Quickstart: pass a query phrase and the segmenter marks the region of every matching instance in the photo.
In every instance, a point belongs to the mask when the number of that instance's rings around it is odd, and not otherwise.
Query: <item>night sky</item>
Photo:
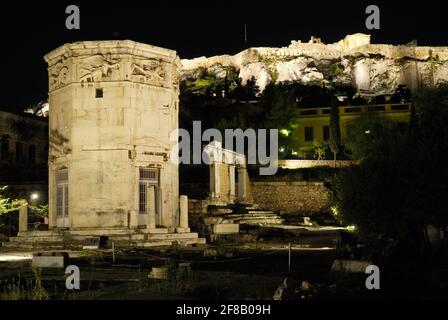
[[[418,4],[393,1],[384,2],[310,0],[280,1],[206,1],[151,1],[147,0],[103,1],[54,1],[15,1],[7,6],[2,4],[0,24],[2,47],[1,108],[12,107],[21,108],[47,98],[48,84],[46,66],[42,56],[64,43],[83,40],[129,39],[176,50],[181,58],[189,58],[229,53],[234,54],[250,46],[287,46],[292,39],[308,41],[311,35],[320,36],[325,43],[334,42],[351,33],[360,32],[372,34],[372,43],[405,44],[414,39],[418,40],[419,45],[448,45],[446,12],[442,2],[425,1]],[[381,29],[373,31],[365,29],[365,8],[370,4],[379,5],[381,12]],[[78,4],[81,14],[81,30],[67,30],[65,26],[65,7],[70,4]],[[244,26],[246,22],[248,33],[248,44],[244,44]]]

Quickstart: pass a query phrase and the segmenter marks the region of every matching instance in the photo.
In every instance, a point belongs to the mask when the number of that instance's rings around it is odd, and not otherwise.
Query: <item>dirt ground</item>
[[[71,252],[66,265],[77,265],[80,270],[80,290],[67,290],[65,284],[66,277],[64,268],[34,270],[31,266],[30,253],[14,253],[0,252],[0,294],[3,299],[13,298],[18,288],[31,296],[36,292],[36,283],[40,283],[50,299],[171,299],[196,300],[273,299],[277,289],[286,280],[287,285],[281,299],[366,299],[407,297],[414,298],[448,297],[448,281],[430,278],[423,272],[405,273],[400,269],[388,271],[381,275],[382,290],[367,290],[365,286],[366,274],[335,274],[330,272],[331,266],[338,253],[335,249],[333,236],[323,235],[316,238],[312,237],[297,239],[292,238],[279,240],[266,238],[261,241],[245,243],[228,243],[212,244],[202,247],[176,247],[153,249],[132,249],[116,251],[114,262],[111,250],[104,250]],[[152,279],[148,277],[153,267],[166,267],[169,271],[168,280]],[[9,255],[19,258],[28,255],[28,260],[1,259]],[[291,242],[291,259],[288,251]]]
[[[288,272],[288,254],[283,250],[278,250],[221,248],[216,247],[208,249],[208,256],[204,257],[203,250],[139,250],[123,251],[116,253],[115,264],[112,260],[112,255],[109,251],[97,252],[83,252],[73,253],[67,264],[76,265],[80,268],[81,290],[66,291],[64,269],[42,269],[40,278],[51,299],[204,299],[208,300],[235,299],[272,299],[276,289]],[[22,261],[0,262],[0,278],[4,287],[8,280],[19,278],[23,281],[35,279],[30,260]],[[328,257],[312,258],[314,254],[307,252],[306,256],[293,254],[292,264],[296,264],[295,271],[308,270],[308,274],[317,276],[321,272],[329,268],[331,261],[331,253],[322,253]],[[163,266],[174,270],[169,280],[149,279],[148,275],[152,268]],[[178,272],[178,263],[190,263],[190,268],[185,272]],[[321,266],[316,262],[323,258]]]

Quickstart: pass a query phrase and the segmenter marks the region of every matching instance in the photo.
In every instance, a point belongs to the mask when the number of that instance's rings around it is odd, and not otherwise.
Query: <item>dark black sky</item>
[[[442,2],[427,1],[416,4],[402,1],[386,2],[302,0],[286,1],[276,0],[264,1],[170,1],[164,0],[78,1],[15,1],[7,6],[2,5],[0,19],[2,71],[1,86],[1,107],[23,107],[46,98],[48,84],[46,66],[42,56],[63,43],[84,40],[129,39],[177,50],[181,59],[227,53],[233,54],[245,48],[243,29],[246,22],[248,30],[248,46],[287,46],[292,39],[308,40],[311,35],[320,36],[325,43],[337,41],[347,34],[358,32],[371,33],[373,43],[404,44],[414,39],[418,40],[419,45],[448,45],[446,12]],[[377,4],[381,10],[381,30],[371,32],[365,28],[365,8],[370,4]],[[66,30],[65,25],[65,7],[70,4],[78,4],[81,14],[81,30]]]

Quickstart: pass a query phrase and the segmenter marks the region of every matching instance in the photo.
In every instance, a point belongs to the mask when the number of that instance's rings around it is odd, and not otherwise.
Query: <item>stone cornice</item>
[[[88,55],[97,54],[100,52],[106,54],[117,54],[138,56],[155,58],[159,58],[180,65],[180,62],[178,57],[176,51],[159,47],[130,40],[107,40],[103,41],[83,41],[65,44],[53,50],[43,57],[50,67],[59,60],[60,56],[67,58]]]

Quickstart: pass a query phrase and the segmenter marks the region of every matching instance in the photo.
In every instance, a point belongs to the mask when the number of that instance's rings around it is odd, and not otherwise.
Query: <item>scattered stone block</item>
[[[228,223],[226,224],[217,224],[213,226],[213,233],[218,234],[224,234],[239,233],[239,224],[234,224]]]
[[[191,263],[179,263],[178,265],[179,269],[184,270],[190,271],[191,269]]]
[[[97,237],[90,237],[84,239],[83,250],[91,250],[98,249],[99,247],[99,238]]]
[[[439,245],[443,239],[444,238],[442,230],[432,225],[428,225],[426,228],[428,236],[429,243],[434,246],[435,245]]]
[[[223,219],[222,217],[204,217],[203,219],[203,223],[206,224],[217,224],[222,223]]]
[[[148,276],[149,278],[156,279],[168,279],[168,268],[166,267],[153,267],[151,271]]]
[[[313,225],[310,220],[310,217],[303,217],[303,225],[307,226],[311,226]]]
[[[373,263],[370,263],[372,262],[357,260],[341,260],[335,259],[331,267],[331,271],[333,272],[337,272],[358,273],[365,273],[366,268]]]
[[[218,257],[218,255],[219,253],[217,249],[212,248],[208,248],[204,250],[203,255],[205,257],[214,257],[214,258]]]
[[[280,284],[275,293],[273,297],[273,300],[282,300],[283,298],[284,290],[287,289],[287,278],[284,278],[284,279],[283,283]]]
[[[300,289],[303,291],[309,291],[311,286],[310,287],[310,283],[307,281],[302,281],[301,284]]]
[[[48,253],[34,253],[33,256],[32,261],[32,265],[33,267],[42,268],[64,268],[65,262],[68,258],[68,254],[67,253],[55,252],[50,252]]]
[[[224,243],[231,242],[239,242],[240,240],[240,234],[238,233],[219,233],[217,234],[210,234],[209,237],[209,242],[213,243],[214,242],[226,242]]]

